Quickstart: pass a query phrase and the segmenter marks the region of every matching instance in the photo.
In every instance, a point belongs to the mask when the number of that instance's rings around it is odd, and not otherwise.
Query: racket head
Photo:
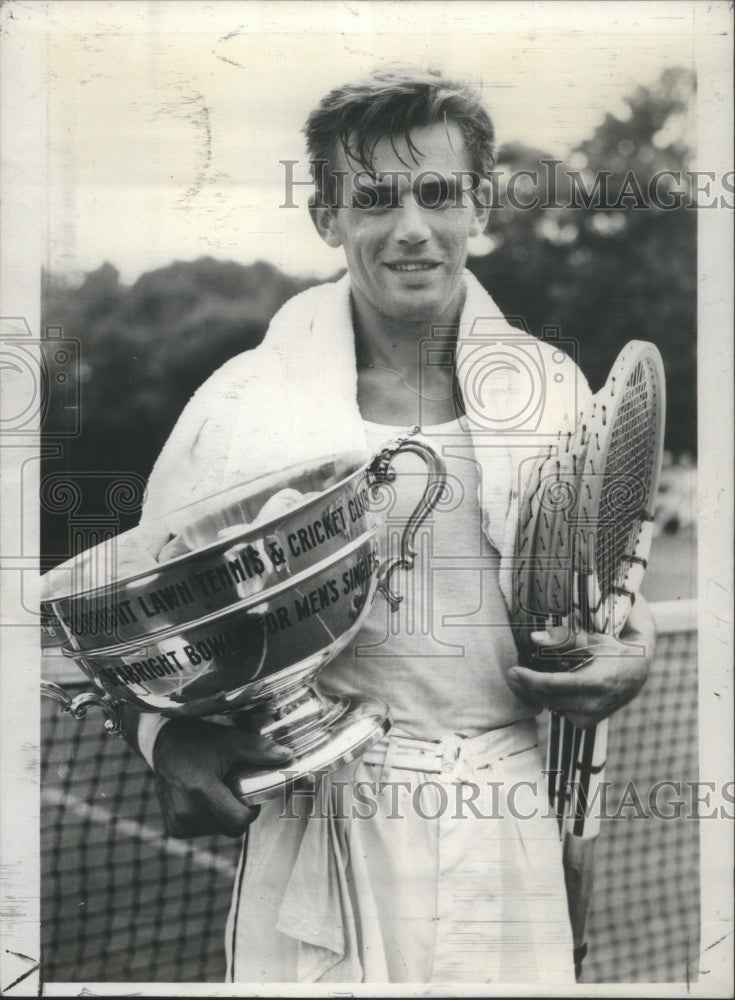
[[[561,433],[536,464],[529,478],[520,512],[513,580],[515,613],[524,622],[565,618],[582,605],[584,627],[592,631],[610,631],[613,635],[621,631],[643,578],[652,538],[652,517],[661,470],[665,408],[665,386],[663,365],[659,351],[651,342],[631,341],[618,356],[602,389],[596,395],[588,412],[581,413],[574,432]],[[589,622],[588,605],[601,603],[604,611]],[[593,588],[593,596],[581,592]]]
[[[571,526],[578,502],[581,473],[583,469],[589,419],[582,413],[573,431],[560,432],[536,465],[529,480],[521,508],[514,568],[514,595],[517,613],[534,618],[568,615],[572,609],[573,587],[571,559],[572,551]]]
[[[513,568],[513,584],[514,610],[519,618],[526,616],[534,617],[542,614],[543,587],[541,581],[540,559],[535,550],[535,541],[545,479],[548,474],[547,467],[551,463],[558,448],[558,443],[549,445],[545,453],[535,464],[529,478],[520,508]]]
[[[541,511],[537,522],[535,544],[538,550],[546,553],[542,583],[544,587],[543,607],[545,615],[556,620],[570,616],[575,604],[574,550],[575,530],[581,490],[581,478],[589,441],[589,429],[594,409],[594,400],[591,411],[581,414],[574,433],[568,436],[556,462],[549,470],[541,500]]]
[[[643,579],[653,534],[653,517],[662,464],[665,415],[665,382],[663,362],[656,346],[644,341],[631,341],[619,355],[604,386],[596,396],[579,490],[574,559],[575,568],[586,580],[591,611],[597,608],[591,630],[618,635],[624,626]]]

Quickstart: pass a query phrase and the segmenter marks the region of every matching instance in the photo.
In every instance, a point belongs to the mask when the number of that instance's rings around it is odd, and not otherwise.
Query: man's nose
[[[400,206],[393,210],[394,216],[393,236],[398,242],[413,244],[424,242],[430,238],[430,228],[426,219],[426,210],[417,201],[412,193],[407,193],[401,202]]]

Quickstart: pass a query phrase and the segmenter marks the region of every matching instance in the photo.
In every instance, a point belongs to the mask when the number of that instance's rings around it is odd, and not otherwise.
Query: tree
[[[591,137],[579,143],[562,166],[538,151],[517,145],[506,148],[497,166],[504,171],[499,183],[499,208],[492,213],[488,236],[494,249],[485,257],[473,259],[469,265],[508,314],[522,317],[538,335],[545,324],[561,326],[562,336],[576,343],[578,359],[594,390],[600,386],[618,352],[629,339],[650,340],[660,348],[666,366],[668,398],[667,445],[673,452],[696,452],[696,217],[685,183],[693,148],[692,105],[694,94],[694,75],[683,69],[670,69],[651,87],[640,87],[628,98],[629,116],[622,119],[608,113]],[[509,190],[508,179],[520,171],[536,171],[537,182],[522,174],[526,186]],[[661,171],[679,173],[681,184]],[[532,208],[519,207],[531,203],[534,194],[538,201]],[[683,193],[679,206],[675,207],[677,190]]]
[[[283,303],[310,283],[286,276],[266,262],[248,266],[205,258],[192,262],[179,262],[143,275],[131,287],[121,286],[117,270],[109,262],[87,275],[77,289],[45,274],[42,298],[42,325],[61,328],[64,338],[79,341],[78,364],[70,366],[63,389],[50,377],[50,402],[45,430],[49,440],[62,433],[63,455],[42,460],[42,477],[60,474],[84,483],[83,512],[93,518],[106,510],[106,490],[113,475],[135,476],[144,481],[183,407],[197,387],[226,360],[259,344],[271,317]],[[50,565],[68,556],[68,516],[47,506],[42,512],[42,552]],[[82,434],[69,436],[60,418],[78,403]],[[134,526],[139,516],[139,504],[121,517],[120,529]],[[52,377],[57,346],[49,339],[45,349]]]

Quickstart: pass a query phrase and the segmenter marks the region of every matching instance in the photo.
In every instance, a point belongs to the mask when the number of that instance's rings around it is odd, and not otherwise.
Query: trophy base
[[[320,743],[298,752],[294,746],[295,758],[278,770],[251,771],[235,776],[228,776],[227,782],[234,795],[245,805],[253,806],[278,797],[293,789],[314,786],[320,774],[333,771],[351,762],[388,732],[391,724],[388,707],[380,701],[352,694],[332,700],[332,710],[328,713],[331,718],[323,721]],[[289,739],[283,739],[283,743],[288,745]]]

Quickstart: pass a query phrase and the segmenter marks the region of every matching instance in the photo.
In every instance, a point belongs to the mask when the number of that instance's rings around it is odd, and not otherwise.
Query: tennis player
[[[449,492],[427,525],[414,573],[399,583],[406,599],[394,617],[377,600],[357,641],[324,669],[319,680],[330,693],[357,691],[381,697],[391,706],[393,730],[357,762],[323,779],[316,791],[247,808],[230,793],[222,778],[234,764],[288,768],[289,750],[215,721],[142,717],[139,748],[152,765],[167,829],[177,838],[215,832],[244,838],[227,930],[228,979],[238,982],[574,983],[574,965],[557,825],[548,814],[535,716],[544,705],[562,709],[577,725],[590,726],[629,701],[646,680],[653,649],[653,623],[643,600],[637,603],[625,629],[626,648],[598,635],[596,659],[572,674],[541,673],[523,666],[514,635],[510,571],[525,457],[574,419],[590,398],[586,383],[570,358],[507,325],[493,300],[465,268],[469,240],[483,233],[488,219],[494,151],[494,126],[475,89],[430,72],[391,68],[328,93],[304,126],[315,177],[310,209],[318,236],[346,256],[347,275],[294,297],[274,319],[262,346],[230,361],[191,400],[152,472],[144,520],[159,516],[192,498],[192,484],[209,493],[251,478],[254,460],[261,461],[258,426],[282,426],[282,458],[309,435],[323,440],[322,454],[356,434],[367,454],[410,425],[419,424],[447,461]],[[387,537],[416,504],[411,463],[402,471],[407,485],[387,519]],[[531,367],[499,363],[511,344],[516,357],[535,358]],[[522,400],[538,399],[530,426]],[[537,373],[535,385],[522,384],[530,369]]]

